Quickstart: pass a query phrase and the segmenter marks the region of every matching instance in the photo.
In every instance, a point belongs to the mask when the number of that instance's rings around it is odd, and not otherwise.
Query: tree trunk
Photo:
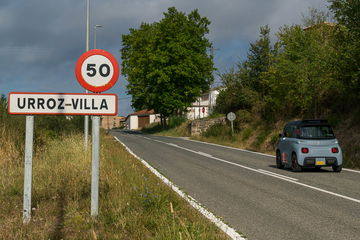
[[[160,114],[161,124],[162,127],[164,127],[164,120],[163,122],[164,119],[163,114]]]
[[[164,127],[168,127],[167,126],[166,116],[163,116],[164,126]]]

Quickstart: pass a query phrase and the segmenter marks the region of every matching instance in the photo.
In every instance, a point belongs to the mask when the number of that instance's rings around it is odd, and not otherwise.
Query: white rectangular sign
[[[88,93],[90,94],[80,93],[35,93],[13,92],[9,93],[8,104],[8,112],[11,114],[45,115],[117,115],[118,101],[116,94],[96,94]]]

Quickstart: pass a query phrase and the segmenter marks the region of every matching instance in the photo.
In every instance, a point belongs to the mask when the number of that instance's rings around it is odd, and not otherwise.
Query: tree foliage
[[[261,78],[262,74],[266,72],[270,66],[270,61],[273,50],[270,43],[270,30],[268,26],[264,26],[260,28],[259,39],[253,43],[250,44],[250,48],[247,56],[247,60],[237,65],[237,69],[232,69],[227,73],[221,75],[221,78],[224,84],[225,89],[221,91],[217,99],[216,111],[223,113],[234,112],[239,109],[243,109],[256,112],[261,111],[262,105],[262,99],[266,90]]]
[[[333,30],[331,26],[321,24],[312,28],[304,30],[301,26],[286,26],[282,28],[278,34],[278,43],[279,48],[278,53],[273,59],[274,63],[269,70],[264,76],[265,81],[270,90],[266,98],[268,109],[279,110],[287,116],[306,116],[316,118],[322,115],[323,112],[327,110],[324,106],[329,106],[331,102],[334,102],[334,96],[338,96],[338,92],[341,88],[341,84],[334,78],[332,73],[334,52],[337,50],[334,47],[332,35]]]
[[[137,29],[130,29],[130,33],[122,36],[122,41],[123,47],[121,48],[123,73],[127,78],[128,82],[128,93],[132,95],[132,106],[137,110],[146,108],[153,109],[164,116],[168,116],[176,112],[185,110],[202,92],[206,91],[213,80],[212,71],[214,70],[212,58],[208,53],[211,44],[206,37],[210,21],[205,17],[201,17],[196,9],[187,15],[178,11],[173,7],[168,9],[161,21],[150,24],[144,23]]]
[[[360,89],[360,12],[360,1],[356,0],[329,0],[330,4],[330,10],[334,13],[335,17],[339,23],[336,28],[337,29],[336,36],[338,52],[337,55],[336,70],[337,78],[344,82],[348,98],[348,102],[360,101],[359,93]]]
[[[304,25],[283,26],[276,34],[276,42],[272,45],[270,41],[268,26],[260,28],[260,35],[258,40],[250,44],[247,59],[229,72],[221,75],[225,89],[220,93],[217,103],[217,111],[225,113],[231,111],[245,110],[266,119],[283,119],[296,117],[307,118],[317,118],[326,117],[332,113],[345,112],[354,109],[354,103],[359,101],[360,82],[359,78],[360,74],[360,38],[359,23],[360,2],[352,0],[330,0],[330,9],[339,23],[328,22],[331,14],[314,9],[310,9],[309,16],[303,19]]]

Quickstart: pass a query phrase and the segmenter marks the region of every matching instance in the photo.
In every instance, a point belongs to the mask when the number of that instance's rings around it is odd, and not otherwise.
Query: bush
[[[179,126],[186,121],[186,118],[181,116],[171,116],[169,119],[168,128],[174,128]]]
[[[270,132],[266,130],[261,132],[260,133],[257,137],[254,143],[254,147],[255,145],[258,149],[262,143],[263,144]]]
[[[253,131],[253,129],[249,127],[245,129],[242,131],[242,140],[245,141],[252,135]]]
[[[231,128],[227,125],[222,124],[220,123],[216,123],[208,128],[207,131],[202,134],[205,137],[210,137],[227,136],[231,136]]]

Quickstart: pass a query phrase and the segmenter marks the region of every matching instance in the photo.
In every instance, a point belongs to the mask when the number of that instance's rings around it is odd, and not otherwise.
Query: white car
[[[342,151],[335,136],[331,127],[326,120],[304,120],[302,121],[295,121],[287,123],[284,128],[283,133],[280,134],[280,138],[276,148],[276,164],[278,168],[283,168],[285,167],[290,168],[294,171],[298,172],[305,168],[315,168],[319,169],[325,166],[331,166],[334,172],[341,172],[343,161]]]

